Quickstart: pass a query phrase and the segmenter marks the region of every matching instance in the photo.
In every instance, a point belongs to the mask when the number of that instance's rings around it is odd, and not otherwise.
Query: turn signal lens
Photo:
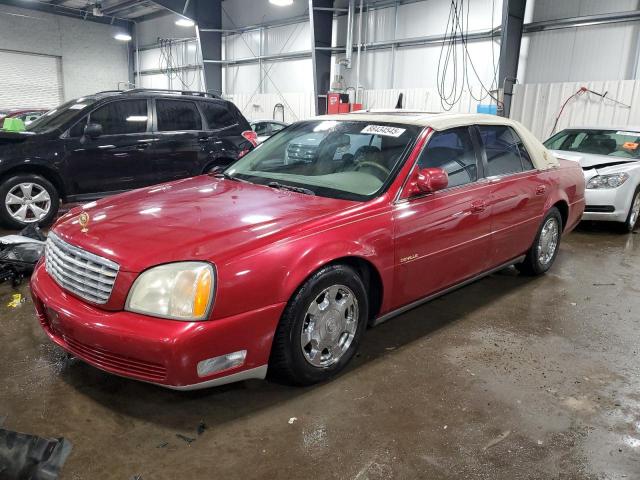
[[[206,313],[209,303],[212,290],[212,277],[211,270],[205,269],[199,273],[196,283],[196,289],[193,307],[193,317],[203,317]]]

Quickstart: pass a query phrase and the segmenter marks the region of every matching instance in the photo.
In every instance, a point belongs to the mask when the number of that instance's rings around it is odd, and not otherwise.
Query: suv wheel
[[[35,174],[19,174],[4,180],[0,186],[0,220],[9,228],[21,229],[30,224],[47,225],[52,222],[59,209],[59,195],[56,189],[47,179]]]
[[[269,366],[270,376],[287,383],[302,385],[308,385],[329,379],[347,365],[356,352],[365,329],[368,316],[367,296],[362,280],[353,269],[345,265],[330,265],[316,272],[294,295],[285,309],[274,338]]]

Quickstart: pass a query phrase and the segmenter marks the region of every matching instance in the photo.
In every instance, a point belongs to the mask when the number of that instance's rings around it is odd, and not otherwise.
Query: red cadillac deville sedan
[[[60,347],[93,366],[118,375],[183,390],[199,388],[268,375],[293,384],[309,384],[327,379],[344,368],[355,354],[367,327],[513,263],[523,274],[536,275],[548,271],[557,256],[561,236],[575,227],[584,210],[584,176],[577,163],[559,161],[519,123],[493,116],[396,112],[376,113],[366,112],[319,118],[290,125],[224,171],[126,193],[74,209],[59,220],[48,237],[45,257],[36,268],[31,285],[38,316],[47,335]]]

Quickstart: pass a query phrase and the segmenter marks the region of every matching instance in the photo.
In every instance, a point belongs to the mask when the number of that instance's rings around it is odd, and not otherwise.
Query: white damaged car
[[[613,221],[621,223],[627,231],[631,231],[637,226],[640,215],[640,128],[594,128],[571,128],[563,130],[549,138],[544,144],[549,149],[558,157],[579,162],[584,172],[586,184],[585,200],[586,204],[583,220]]]

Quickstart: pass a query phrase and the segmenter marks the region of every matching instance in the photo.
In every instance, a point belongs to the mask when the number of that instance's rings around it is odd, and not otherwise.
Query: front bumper
[[[55,283],[40,263],[35,269],[31,282],[31,291],[39,320],[48,337],[65,350],[89,364],[110,373],[179,390],[197,389],[250,378],[264,378],[266,371],[274,332],[285,304],[276,304],[227,318],[198,322],[188,322],[160,319],[125,311],[111,312],[94,307],[69,294]],[[198,362],[240,350],[248,350],[244,365],[199,378],[196,369]]]
[[[625,222],[629,212],[634,191],[634,187],[629,180],[621,186],[617,188],[607,189],[585,189],[585,197],[586,207],[582,219],[587,220],[604,221]],[[605,210],[605,207],[614,207],[608,209],[609,211],[589,211],[592,210]]]

